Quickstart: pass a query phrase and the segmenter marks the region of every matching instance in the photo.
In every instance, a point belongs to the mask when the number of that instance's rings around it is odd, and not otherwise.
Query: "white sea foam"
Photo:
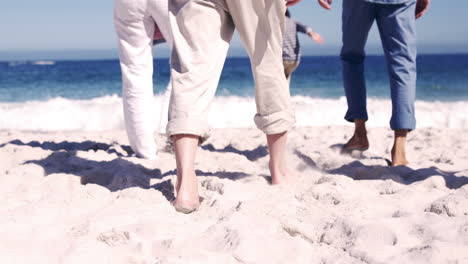
[[[31,63],[31,64],[36,65],[53,65],[56,63],[53,61],[34,61],[32,62]]]
[[[96,131],[119,129],[124,129],[122,103],[121,97],[115,96],[106,96],[89,100],[73,100],[61,98],[56,98],[45,101],[34,101],[19,103],[0,103],[0,130],[9,129],[43,131],[71,131],[75,130]],[[296,110],[297,126],[314,126],[351,125],[343,119],[346,109],[346,98],[334,99],[315,98],[300,96],[293,96],[293,102]],[[426,102],[420,101],[416,103],[418,127],[432,127],[463,128],[468,129],[468,101],[450,102]],[[238,127],[254,127],[253,118],[255,111],[255,104],[253,98],[230,96],[226,97],[217,97],[213,102],[209,116],[209,121],[213,128]],[[368,123],[369,127],[387,127],[389,122],[391,110],[390,100],[368,99],[368,108],[370,119]],[[154,122],[159,124],[160,108],[163,97],[157,94],[154,98]]]

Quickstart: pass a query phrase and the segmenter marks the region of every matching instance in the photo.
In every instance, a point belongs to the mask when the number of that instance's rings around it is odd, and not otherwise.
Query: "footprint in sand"
[[[74,226],[70,229],[69,233],[73,238],[77,238],[85,235],[89,233],[89,228],[90,224],[89,221],[84,221],[86,222],[81,223],[78,225]]]
[[[451,217],[455,217],[468,216],[468,191],[465,189],[460,189],[454,193],[450,194],[431,203],[429,207],[425,209],[425,212],[429,212],[434,213],[440,215]]]
[[[130,239],[130,233],[127,231],[120,231],[113,229],[112,230],[107,232],[101,233],[98,235],[97,240],[104,243],[109,246],[112,247],[129,244],[128,243]]]
[[[409,233],[410,235],[414,235],[424,243],[426,244],[429,242],[434,240],[435,239],[435,235],[433,231],[431,230],[429,226],[421,225],[414,225],[412,229]]]
[[[394,212],[391,217],[393,218],[397,218],[406,217],[410,215],[409,213],[405,211],[398,210]]]
[[[355,247],[361,249],[365,250],[371,245],[374,247],[390,246],[394,246],[398,243],[398,239],[396,235],[392,230],[381,225],[365,225],[356,232]]]
[[[213,179],[206,179],[201,182],[201,186],[210,191],[217,192],[218,194],[223,195],[224,193],[224,184]]]
[[[396,185],[393,181],[387,180],[378,186],[380,196],[381,195],[392,195],[398,193],[400,190],[399,186]]]
[[[355,228],[343,219],[336,219],[333,223],[329,223],[324,227],[324,231],[320,237],[319,243],[322,243],[335,246],[335,247],[344,249],[349,247],[354,244],[355,238],[356,240]]]
[[[227,228],[225,228],[223,234],[217,239],[215,239],[216,243],[216,249],[220,251],[231,251],[236,249],[239,245],[241,241],[240,237],[239,232],[233,229]]]
[[[461,225],[459,229],[458,228],[458,233],[462,243],[465,245],[468,245],[468,222],[466,223]]]
[[[401,255],[405,256],[408,256],[404,258],[410,259],[414,261],[414,263],[442,263],[437,261],[435,257],[440,255],[440,251],[436,246],[432,245],[422,245],[424,246],[413,247],[411,248],[406,252]]]
[[[319,178],[315,184],[320,185],[320,184],[329,183],[332,185],[336,186],[337,184],[334,178],[329,176],[324,176],[320,178]]]

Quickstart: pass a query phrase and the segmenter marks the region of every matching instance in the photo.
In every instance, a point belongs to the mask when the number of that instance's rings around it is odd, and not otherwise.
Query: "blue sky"
[[[16,58],[23,59],[36,59],[52,57],[61,58],[109,58],[116,57],[116,39],[112,21],[113,0],[82,0],[78,1],[46,0],[37,1],[25,0],[3,1],[0,13],[0,60]],[[418,21],[418,45],[421,53],[448,53],[459,52],[468,53],[468,17],[466,13],[468,6],[468,0],[433,0],[431,8],[427,14]],[[341,30],[340,26],[341,4],[343,0],[335,0],[333,11],[327,11],[319,7],[316,0],[303,0],[303,2],[291,8],[292,15],[295,19],[311,26],[316,31],[322,34],[325,40],[325,45],[319,47],[302,35],[301,40],[305,54],[337,54],[339,50]],[[368,53],[380,53],[380,42],[375,25],[368,43]],[[241,55],[241,43],[236,36],[232,42],[231,55]],[[168,56],[167,47],[161,46],[156,49],[157,56]]]

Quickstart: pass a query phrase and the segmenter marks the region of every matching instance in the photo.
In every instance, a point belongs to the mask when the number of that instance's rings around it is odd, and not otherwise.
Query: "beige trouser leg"
[[[174,46],[171,59],[171,72],[173,88],[169,110],[169,121],[167,127],[167,135],[186,134],[198,135],[203,140],[209,136],[209,128],[206,119],[210,104],[214,97],[220,76],[234,30],[234,26],[228,14],[213,3],[205,0],[175,0],[170,2],[170,19],[174,40]]]
[[[258,127],[267,134],[275,134],[287,131],[294,124],[294,114],[290,104],[289,92],[282,63],[282,41],[285,7],[283,0],[257,0],[253,1],[239,0],[175,0],[171,2],[170,11],[171,25],[174,37],[174,47],[172,59],[172,70],[173,86],[167,135],[186,134],[200,135],[203,139],[209,135],[209,129],[206,120],[207,111],[214,96],[234,28],[235,23],[250,58],[255,80],[257,112],[255,122]]]
[[[234,22],[236,28],[247,52],[250,58],[255,82],[255,92],[257,111],[254,119],[257,127],[267,134],[278,134],[289,130],[295,121],[294,112],[290,103],[290,99],[289,88],[284,73],[282,58],[282,48],[286,8],[284,0],[217,0],[225,2]]]

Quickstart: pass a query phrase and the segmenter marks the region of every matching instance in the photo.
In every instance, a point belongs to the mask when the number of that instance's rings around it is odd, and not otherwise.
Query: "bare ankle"
[[[392,159],[392,166],[396,166],[405,165],[409,164],[409,163],[406,158],[406,138],[408,130],[395,130],[395,137],[393,146],[391,151]]]

